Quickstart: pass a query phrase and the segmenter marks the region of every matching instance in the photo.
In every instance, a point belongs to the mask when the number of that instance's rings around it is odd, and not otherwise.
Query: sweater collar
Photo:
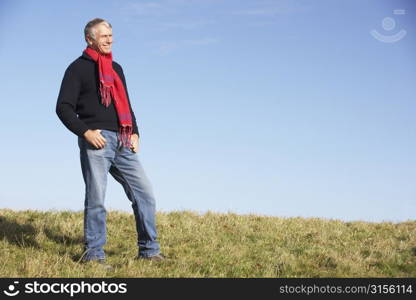
[[[89,55],[84,52],[83,52],[81,57],[86,58],[84,59],[90,60],[95,62]]]

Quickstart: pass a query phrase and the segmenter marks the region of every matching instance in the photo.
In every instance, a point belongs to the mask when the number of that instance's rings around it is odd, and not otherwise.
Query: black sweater
[[[114,131],[118,131],[119,126],[117,113],[112,100],[108,108],[101,104],[101,98],[99,90],[98,71],[96,62],[86,54],[84,54],[70,64],[66,70],[63,78],[56,106],[56,113],[66,127],[75,134],[81,137],[89,129],[105,129]],[[125,79],[122,68],[119,64],[113,61],[113,69],[116,71],[123,83],[126,91],[132,116],[133,132],[139,134],[134,113],[131,106]]]

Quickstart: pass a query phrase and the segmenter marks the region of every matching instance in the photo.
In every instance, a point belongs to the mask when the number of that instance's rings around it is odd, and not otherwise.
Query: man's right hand
[[[89,143],[98,149],[104,148],[104,147],[106,143],[106,139],[100,134],[101,130],[100,129],[92,130],[88,129],[84,134],[84,136],[88,143]]]

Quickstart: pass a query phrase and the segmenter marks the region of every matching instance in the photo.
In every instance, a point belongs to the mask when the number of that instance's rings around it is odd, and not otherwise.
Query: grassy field
[[[114,266],[114,270],[106,271],[96,265],[79,263],[83,248],[83,212],[64,212],[16,211],[2,209],[0,213],[0,273],[2,277],[233,277],[416,277],[416,221],[397,223],[384,222],[380,223],[352,222],[314,218],[283,218],[247,215],[207,213],[203,215],[187,211],[156,214],[162,251],[170,258],[163,262],[137,261],[136,235],[133,215],[109,210],[107,219],[108,241],[105,248],[108,262]]]

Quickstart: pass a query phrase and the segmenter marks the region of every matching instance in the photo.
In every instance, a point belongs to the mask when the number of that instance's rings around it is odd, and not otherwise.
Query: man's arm
[[[78,117],[76,113],[76,106],[78,99],[81,87],[80,79],[76,76],[69,67],[65,72],[61,85],[56,107],[56,113],[65,126],[72,132],[80,137],[83,137],[85,132],[89,129],[87,125],[82,121]]]

